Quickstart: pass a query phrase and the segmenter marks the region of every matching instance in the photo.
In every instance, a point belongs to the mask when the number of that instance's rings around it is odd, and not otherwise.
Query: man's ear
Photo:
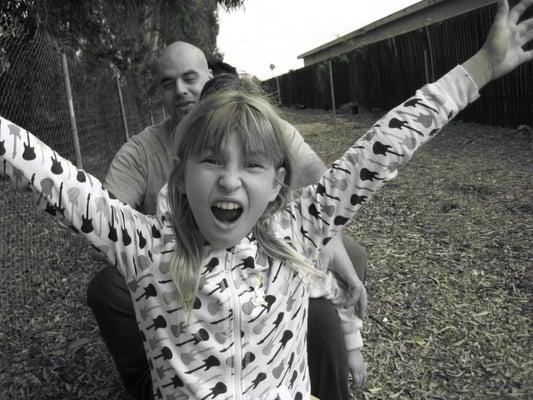
[[[270,202],[274,201],[277,197],[283,185],[286,173],[286,169],[283,167],[279,167],[276,172],[276,176],[273,183],[273,186],[271,194],[269,201]]]

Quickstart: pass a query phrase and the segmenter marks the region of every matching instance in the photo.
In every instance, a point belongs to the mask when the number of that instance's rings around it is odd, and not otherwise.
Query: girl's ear
[[[286,173],[286,169],[283,167],[279,167],[276,172],[276,176],[273,183],[273,186],[271,194],[269,201],[270,202],[274,201],[277,197],[282,186],[283,185]]]

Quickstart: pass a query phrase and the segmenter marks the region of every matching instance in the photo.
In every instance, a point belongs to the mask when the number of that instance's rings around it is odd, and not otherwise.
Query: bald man
[[[158,62],[158,85],[164,107],[169,116],[164,122],[146,128],[123,145],[112,161],[105,179],[105,185],[116,197],[145,214],[155,214],[157,207],[157,195],[168,179],[172,163],[172,157],[168,152],[172,147],[176,126],[199,100],[204,84],[213,77],[204,53],[193,45],[183,42],[176,42],[164,49]],[[126,283],[114,267],[107,267],[98,273],[89,285],[88,294],[88,303],[94,314],[104,340],[112,355],[127,391],[138,399],[153,399],[149,364],[146,358],[132,303]],[[334,308],[326,299],[313,299],[309,305],[310,341],[317,350],[310,350],[310,371],[313,393],[323,400],[332,399],[339,400],[348,399],[347,373],[348,369],[343,334]],[[316,182],[325,169],[324,164],[306,143],[295,128],[287,124],[300,167],[305,173],[300,176],[295,186],[300,187]],[[356,248],[355,257],[360,259],[357,264],[364,266],[366,262],[364,250]],[[363,287],[356,278],[352,286]],[[350,282],[354,281],[354,277],[348,277]]]

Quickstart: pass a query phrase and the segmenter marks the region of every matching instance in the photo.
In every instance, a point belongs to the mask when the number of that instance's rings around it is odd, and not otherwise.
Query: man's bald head
[[[173,43],[165,48],[162,52],[158,62],[158,75],[159,85],[164,105],[166,110],[173,119],[177,123],[189,112],[199,100],[201,91],[205,83],[212,78],[205,55],[200,49],[188,43],[179,41]]]

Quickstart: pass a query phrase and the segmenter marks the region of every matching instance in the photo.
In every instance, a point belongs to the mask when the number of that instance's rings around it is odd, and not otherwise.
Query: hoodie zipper
[[[233,253],[229,252],[226,252],[225,268],[228,275],[228,286],[230,290],[233,309],[234,310],[233,314],[234,328],[233,330],[234,336],[234,399],[238,400],[242,399],[242,373],[241,366],[242,354],[241,331],[241,311],[238,293],[232,275],[232,270],[231,272],[233,257]]]

